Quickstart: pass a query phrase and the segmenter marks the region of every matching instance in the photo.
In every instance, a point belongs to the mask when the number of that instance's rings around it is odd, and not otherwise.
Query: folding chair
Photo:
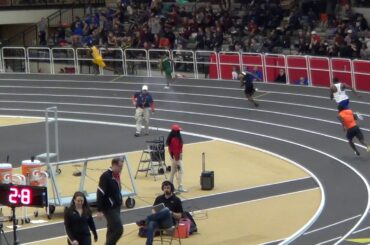
[[[160,241],[162,245],[163,244],[167,243],[171,245],[173,241],[176,241],[181,245],[181,237],[179,236],[176,237],[175,235],[179,233],[179,223],[180,222],[176,221],[176,224],[169,228],[159,228],[158,230],[160,234],[160,240],[157,241]],[[153,240],[156,241],[158,240]]]

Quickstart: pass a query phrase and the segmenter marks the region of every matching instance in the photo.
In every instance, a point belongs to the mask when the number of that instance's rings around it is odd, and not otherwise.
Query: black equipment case
[[[202,156],[202,172],[200,178],[201,189],[204,190],[212,190],[214,187],[214,171],[206,171],[205,168],[205,154],[203,151]]]

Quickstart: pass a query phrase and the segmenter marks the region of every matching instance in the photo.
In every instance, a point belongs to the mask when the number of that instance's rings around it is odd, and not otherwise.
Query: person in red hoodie
[[[177,191],[182,192],[186,192],[186,190],[183,186],[183,167],[182,158],[183,146],[183,142],[180,131],[182,130],[178,124],[173,124],[171,130],[171,131],[168,136],[166,142],[167,147],[168,145],[169,154],[171,157],[172,162],[170,178],[170,182],[173,183],[174,177],[177,172],[177,180],[178,186]]]

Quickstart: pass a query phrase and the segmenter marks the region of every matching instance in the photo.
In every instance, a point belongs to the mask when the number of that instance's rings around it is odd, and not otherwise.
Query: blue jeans
[[[147,238],[146,245],[152,245],[153,243],[154,233],[157,228],[168,228],[172,227],[174,223],[169,209],[167,208],[163,208],[163,209],[156,213],[149,215],[146,220],[147,226]]]

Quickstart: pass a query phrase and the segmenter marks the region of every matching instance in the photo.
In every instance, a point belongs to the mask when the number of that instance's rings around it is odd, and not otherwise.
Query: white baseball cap
[[[147,85],[143,85],[142,88],[142,90],[146,90],[147,91],[148,90],[148,86]]]

